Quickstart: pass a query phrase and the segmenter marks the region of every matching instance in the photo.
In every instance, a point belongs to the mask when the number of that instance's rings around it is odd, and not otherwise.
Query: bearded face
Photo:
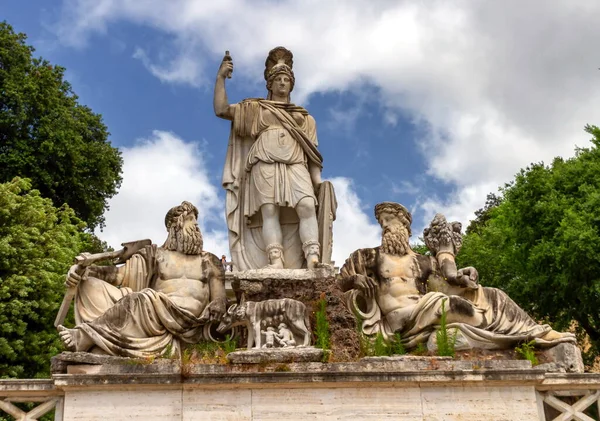
[[[164,246],[167,250],[176,251],[189,255],[197,255],[201,253],[203,248],[203,238],[200,230],[194,218],[187,218],[184,215],[180,216],[181,220],[171,226],[169,230],[169,234]]]
[[[407,254],[409,249],[408,232],[406,228],[400,222],[388,224],[383,228],[381,251],[384,253],[392,255],[402,256]]]

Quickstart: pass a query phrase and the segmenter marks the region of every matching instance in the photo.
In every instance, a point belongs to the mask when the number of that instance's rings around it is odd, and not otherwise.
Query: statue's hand
[[[465,285],[468,289],[478,289],[478,278],[479,278],[477,270],[473,267],[465,267],[457,271],[457,278],[461,285]]]
[[[224,59],[221,64],[216,77],[224,79],[230,77],[233,71],[233,61]]]
[[[66,276],[65,285],[68,288],[76,287],[81,281],[86,279],[87,277],[85,273],[85,268],[75,263],[69,270]]]
[[[378,286],[376,281],[369,277],[360,274],[356,274],[352,276],[353,280],[354,289],[358,289],[364,293],[369,298],[374,296],[377,290]]]
[[[201,322],[219,321],[226,312],[226,301],[225,297],[220,299],[216,299],[209,303],[203,312],[200,318]]]

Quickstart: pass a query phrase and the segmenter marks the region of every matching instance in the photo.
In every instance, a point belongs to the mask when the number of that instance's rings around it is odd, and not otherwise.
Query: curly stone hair
[[[411,231],[412,216],[406,207],[398,203],[392,202],[383,202],[376,205],[374,209],[375,216],[378,222],[381,224],[380,217],[382,213],[388,213],[393,215],[399,219],[406,227],[408,231],[409,236],[412,234]]]
[[[165,225],[168,231],[175,223],[178,228],[181,228],[183,225],[183,219],[192,211],[197,219],[198,215],[198,209],[191,203],[186,201],[182,201],[181,205],[171,208],[168,212],[165,217]]]
[[[168,231],[168,235],[163,247],[168,250],[181,252],[190,255],[200,254],[202,252],[203,244],[202,234],[197,225],[184,228],[184,220],[186,216],[192,213],[197,220],[198,214],[198,210],[191,202],[184,201],[181,205],[171,208],[165,218],[165,225]]]

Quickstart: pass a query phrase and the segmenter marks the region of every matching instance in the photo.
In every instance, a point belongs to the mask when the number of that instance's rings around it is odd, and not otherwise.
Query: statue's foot
[[[57,328],[60,338],[67,350],[75,352],[76,351],[86,351],[93,346],[93,342],[91,340],[86,334],[75,329],[68,329],[61,325],[60,324]]]
[[[76,351],[75,343],[74,342],[73,337],[73,333],[71,329],[68,329],[61,325],[60,324],[57,328],[61,340],[66,349],[70,351]]]
[[[559,332],[554,330],[550,330],[547,334],[540,338],[541,339],[548,341],[554,341],[562,339],[565,340],[571,339],[576,342],[576,338],[574,334],[570,332]]]
[[[319,256],[317,255],[309,255],[306,257],[307,261],[307,268],[310,269],[315,269],[322,266],[319,266],[320,264],[319,260],[318,262]]]

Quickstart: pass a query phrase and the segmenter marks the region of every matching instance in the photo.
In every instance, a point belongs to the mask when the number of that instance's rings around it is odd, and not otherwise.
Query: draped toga
[[[379,275],[377,263],[380,247],[357,250],[351,254],[341,269],[342,288],[346,293],[347,307],[360,316],[362,331],[367,335],[376,335],[380,333],[386,338],[390,338],[396,333],[400,333],[403,344],[410,348],[427,341],[432,333],[437,330],[443,302],[447,311],[452,311],[451,306],[453,301],[465,306],[465,310],[481,313],[485,321],[483,325],[478,327],[463,323],[448,323],[447,328],[452,330],[456,329],[459,335],[457,350],[461,342],[471,348],[500,349],[508,348],[521,342],[534,340],[539,346],[553,346],[562,342],[575,342],[574,335],[565,332],[558,339],[547,340],[543,337],[553,329],[548,325],[537,323],[506,294],[501,289],[480,286],[475,290],[464,289],[461,296],[448,295],[441,292],[427,291],[427,281],[432,276],[439,276],[435,257],[414,255],[415,279],[417,287],[421,293],[417,301],[409,306],[391,311],[387,314],[383,314],[375,298],[364,297],[358,290],[352,289],[348,282],[342,282],[357,274],[370,277],[379,283],[387,281]],[[396,324],[400,318],[402,327],[400,331],[394,331],[389,322],[393,318]]]
[[[307,197],[317,202],[308,168],[309,164],[322,168],[322,157],[317,149],[316,122],[303,107],[292,104],[261,99],[248,99],[233,105],[233,117],[222,181],[226,194],[226,215],[232,259],[237,269],[241,270],[264,267],[268,263],[261,233],[262,219],[259,208],[264,204],[274,204],[280,207],[280,221],[282,228],[286,267],[301,267],[303,257],[298,232],[298,218],[294,209],[299,201]]]
[[[76,330],[80,330],[89,336],[97,347],[106,354],[131,357],[150,357],[164,354],[167,352],[178,353],[180,349],[180,340],[190,343],[197,343],[203,334],[204,324],[200,318],[187,309],[178,305],[170,298],[170,294],[151,289],[159,275],[157,255],[160,251],[156,245],[150,245],[131,257],[125,264],[125,274],[121,285],[115,286],[97,278],[89,277],[78,285],[75,303]],[[204,272],[202,283],[216,276],[222,276],[219,259],[210,253],[203,252],[198,256]]]

